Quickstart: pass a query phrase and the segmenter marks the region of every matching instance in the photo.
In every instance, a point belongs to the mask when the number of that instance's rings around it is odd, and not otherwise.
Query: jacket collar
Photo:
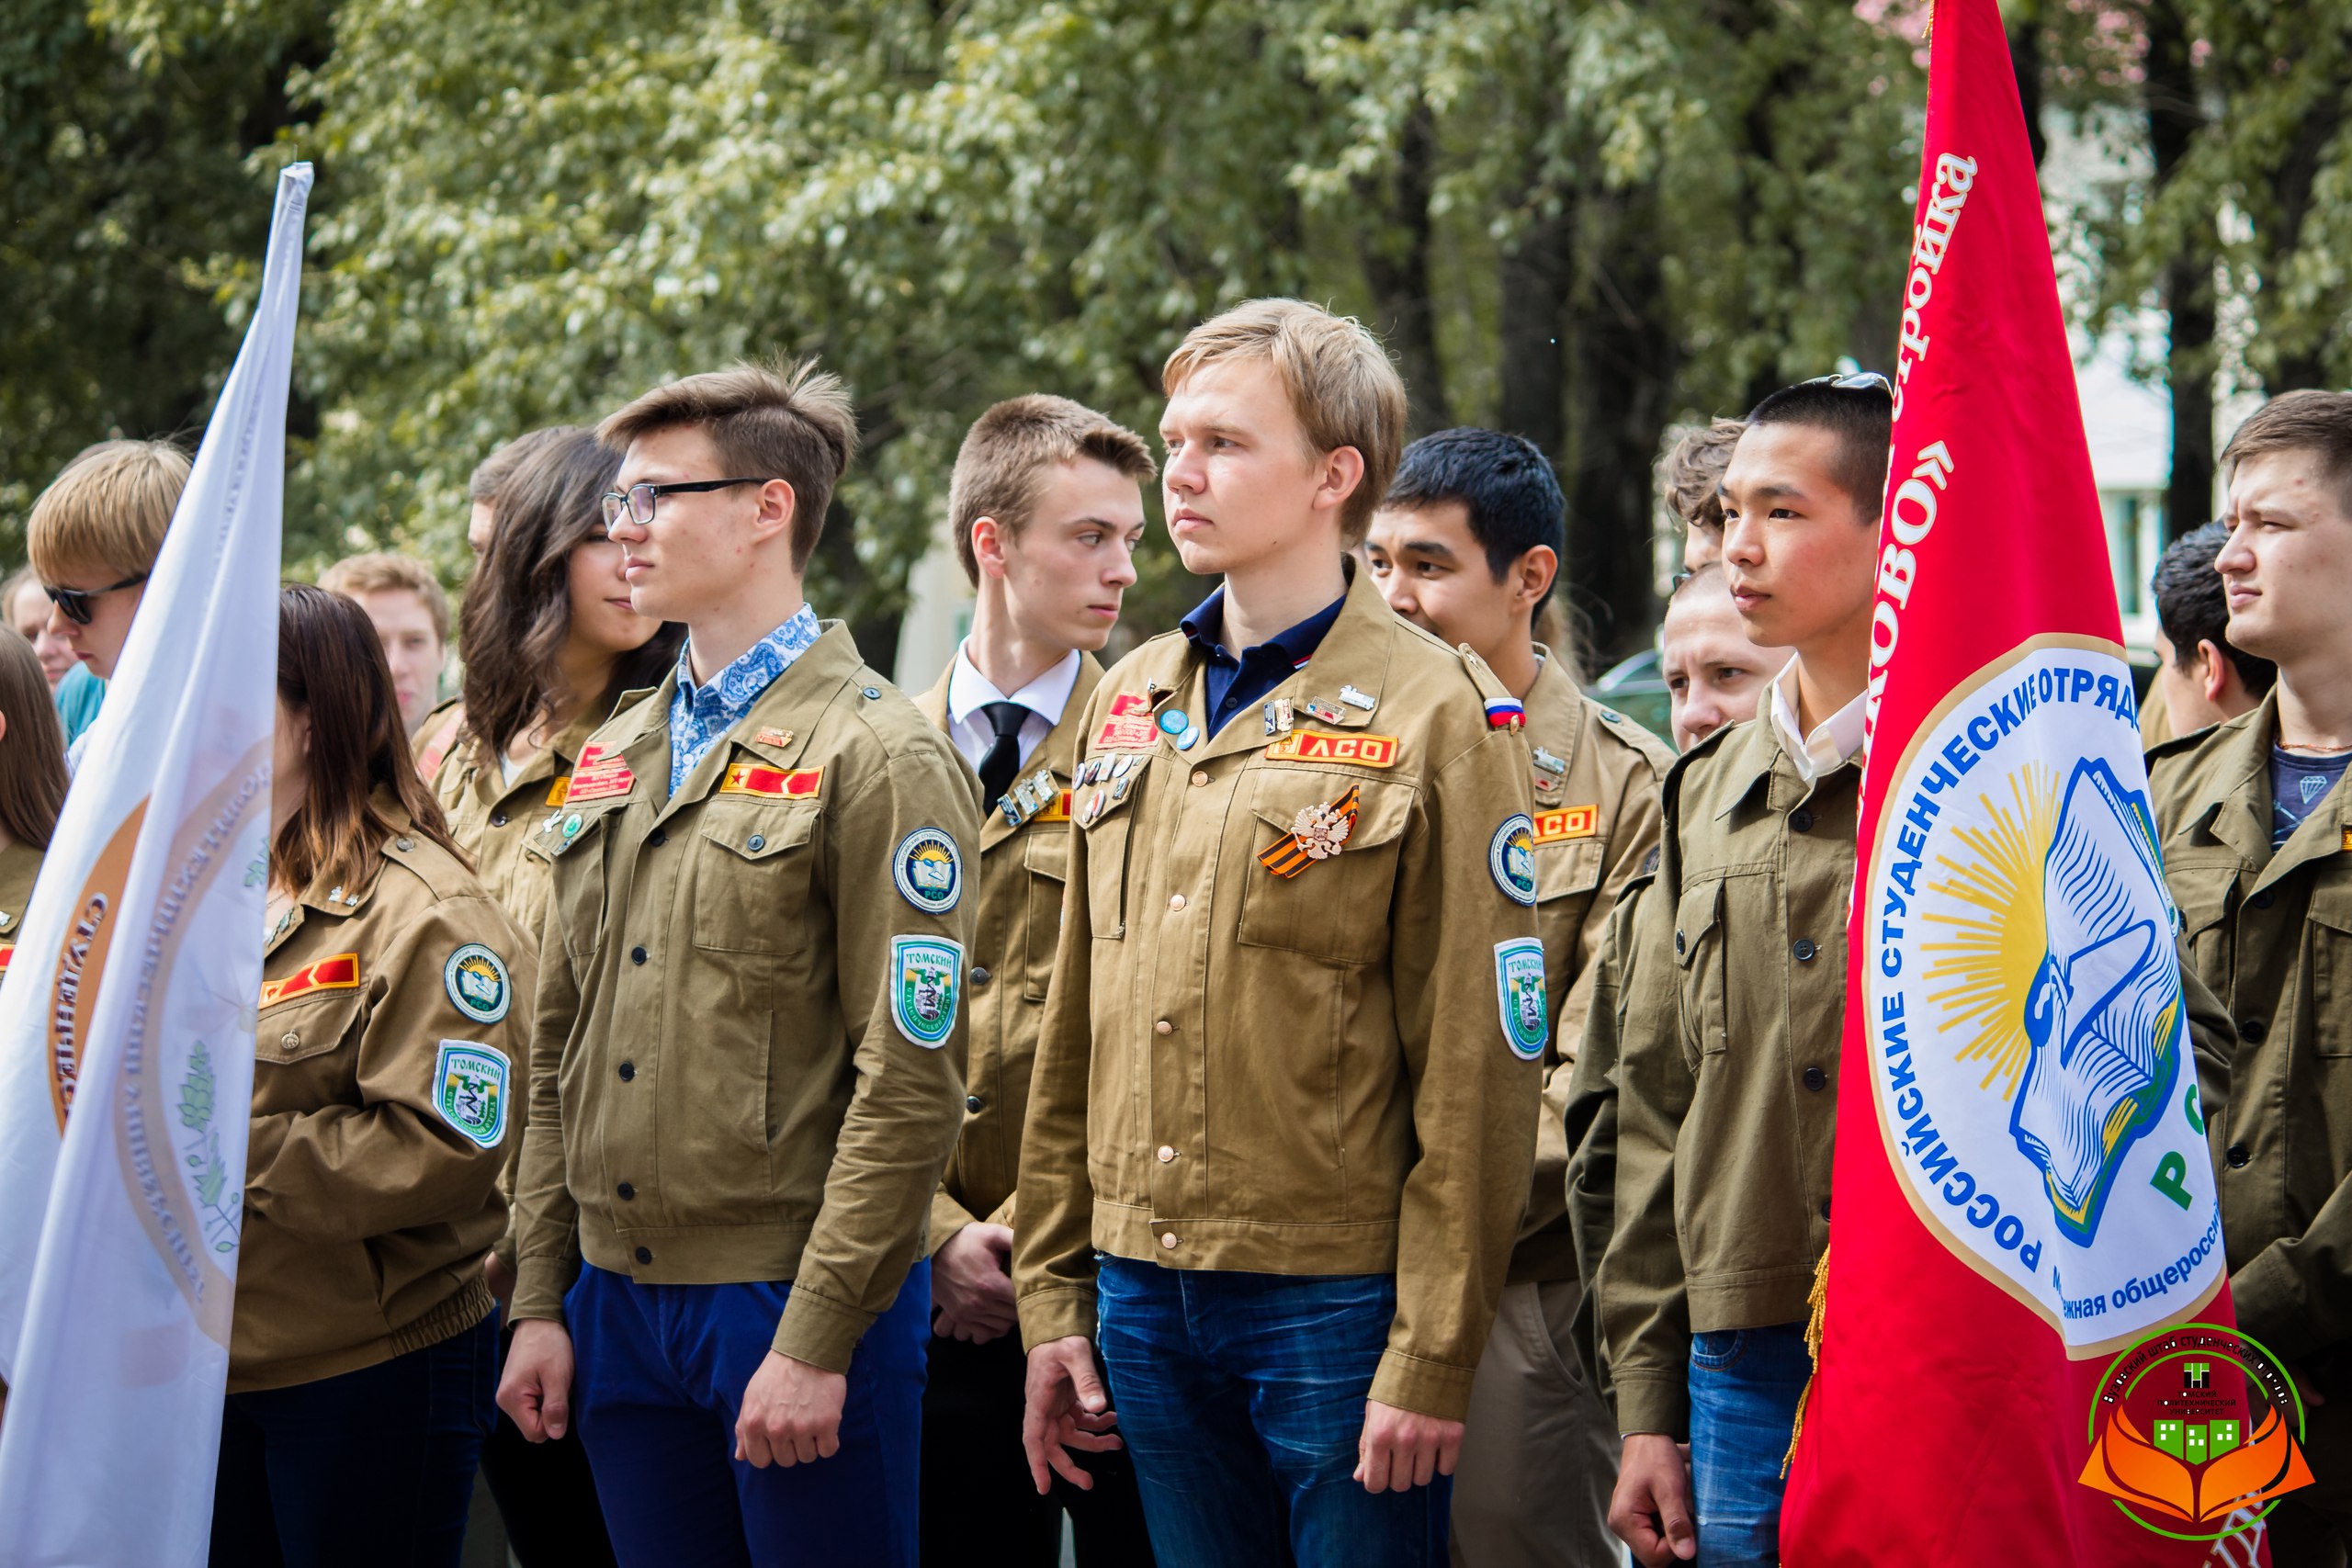
[[[370,793],[370,806],[388,822],[390,831],[365,869],[358,886],[348,886],[331,874],[322,872],[300,896],[282,924],[266,933],[266,953],[274,951],[313,916],[342,919],[352,916],[369,904],[380,883],[386,861],[409,852],[399,846],[413,845],[413,820],[392,790],[379,785]]]
[[[1042,769],[1050,769],[1067,793],[1084,737],[1083,722],[1086,709],[1103,675],[1102,666],[1093,655],[1081,651],[1076,682],[1062,710],[1061,717],[1040,741],[1026,762],[1022,776],[1029,776]],[[930,689],[915,699],[917,708],[931,724],[944,735],[948,727],[947,693],[953,674],[953,664]],[[983,854],[1019,831],[1006,821],[1001,811],[983,807],[980,843]]]

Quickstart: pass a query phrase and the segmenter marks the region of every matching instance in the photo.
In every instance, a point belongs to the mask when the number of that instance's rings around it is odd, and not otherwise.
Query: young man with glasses
[[[746,365],[657,388],[603,423],[599,436],[626,455],[605,512],[639,614],[688,627],[672,676],[592,736],[533,850],[550,861],[528,1124],[518,1187],[516,1328],[499,1401],[527,1438],[561,1434],[575,1408],[616,1553],[623,1563],[915,1563],[919,1429],[930,1299],[922,1243],[932,1200],[963,1115],[961,1001],[971,929],[963,875],[979,835],[969,773],[913,705],[863,663],[845,626],[818,621],[802,596],[803,574],[857,434],[847,393],[809,362],[782,373]]]
[[[1114,630],[1147,520],[1139,489],[1157,470],[1136,434],[1068,399],[1033,394],[995,404],[967,433],[950,479],[949,524],[959,560],[977,594],[971,628],[943,677],[917,704],[979,773],[983,816],[976,875],[965,1127],[933,1209],[933,1322],[924,1406],[923,1559],[933,1565],[967,1562],[977,1536],[1009,1567],[1051,1568],[1061,1562],[1062,1515],[1069,1513],[1079,1563],[1148,1568],[1152,1559],[1131,1462],[1124,1452],[1090,1456],[1091,1492],[1062,1483],[1043,1497],[1030,1485],[1020,1439],[1025,1366],[1016,1325],[1010,1266],[1016,1223],[1012,1201],[1035,1053],[1057,945],[1069,852],[1069,789],[1080,739],[1079,717],[1102,675],[1095,657]]]
[[[1357,1568],[1442,1564],[1463,1421],[1528,1192],[1548,1023],[1521,706],[1478,660],[1396,617],[1351,556],[1394,471],[1406,414],[1402,383],[1363,326],[1295,300],[1259,300],[1196,327],[1163,367],[1164,512],[1185,567],[1225,582],[1182,623],[1113,667],[1086,707],[1058,950],[1039,1040],[1020,1176],[1014,1273],[1029,1362],[1025,1438],[1034,1481],[1091,1484],[1068,1450],[1128,1445],[1157,1552],[1184,1564]]]
[[[28,556],[52,606],[47,630],[64,640],[88,675],[101,682],[112,679],[171,519],[193,467],[188,457],[166,441],[113,440],[89,447],[75,457],[37,499],[27,524]],[[83,742],[78,736],[68,752],[69,765],[78,762]]]

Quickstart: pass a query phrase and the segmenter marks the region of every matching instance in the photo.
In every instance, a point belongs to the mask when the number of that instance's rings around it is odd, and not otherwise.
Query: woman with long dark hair
[[[35,881],[56,823],[69,783],[62,728],[49,691],[45,671],[31,645],[17,633],[0,627],[0,972],[7,967]]]
[[[389,669],[373,626],[354,601],[300,583],[280,592],[272,849],[241,1257],[212,1534],[213,1563],[457,1565],[481,1447],[492,1416],[496,1326],[480,1258],[505,1226],[498,1179],[524,1080],[535,960],[516,926],[474,877],[413,763]]]

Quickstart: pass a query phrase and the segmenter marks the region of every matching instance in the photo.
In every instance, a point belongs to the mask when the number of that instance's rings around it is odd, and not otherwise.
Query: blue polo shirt
[[[1209,734],[1216,735],[1235,714],[1258,706],[1283,681],[1310,660],[1346,603],[1345,592],[1322,610],[1282,632],[1269,641],[1242,650],[1238,658],[1216,640],[1221,628],[1224,590],[1221,586],[1179,623],[1185,637],[1203,654]]]

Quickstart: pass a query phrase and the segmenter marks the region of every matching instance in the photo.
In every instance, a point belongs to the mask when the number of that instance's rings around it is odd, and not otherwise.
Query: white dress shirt
[[[1805,783],[1814,783],[1861,750],[1865,737],[1865,694],[1860,694],[1805,735],[1800,733],[1798,679],[1799,660],[1793,657],[1771,682],[1770,700],[1770,718],[1778,738]]]
[[[1076,649],[1015,694],[1004,694],[970,661],[967,642],[959,646],[951,669],[947,697],[950,739],[975,770],[994,742],[996,731],[982,708],[989,703],[1012,701],[1030,710],[1019,732],[1020,759],[1023,766],[1062,716],[1080,671],[1081,654]]]

